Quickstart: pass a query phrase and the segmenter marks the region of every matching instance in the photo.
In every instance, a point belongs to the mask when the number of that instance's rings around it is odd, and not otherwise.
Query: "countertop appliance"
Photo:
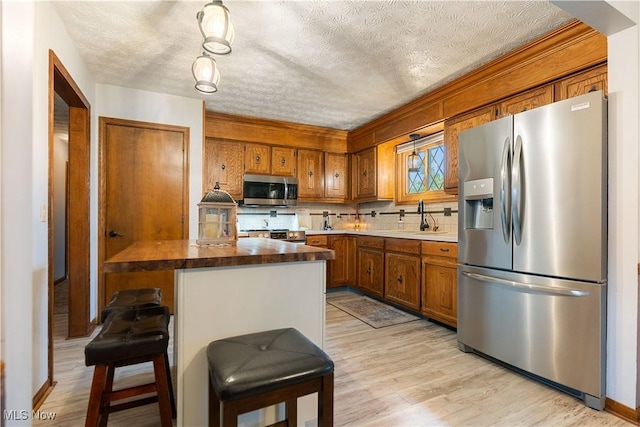
[[[499,119],[459,133],[459,162],[458,345],[461,350],[478,352],[505,363],[584,400],[587,406],[600,410],[604,408],[605,394],[607,239],[607,161],[606,126],[607,104],[602,92],[598,91]]]
[[[297,204],[297,197],[298,181],[296,178],[277,176],[263,175],[245,174],[243,178],[243,199],[240,204],[247,206],[265,206],[293,206]]]
[[[268,238],[282,240],[291,242],[296,243],[305,243],[306,239],[306,235],[305,231],[301,230],[276,229],[272,230],[244,230],[248,233],[248,237],[255,237]]]

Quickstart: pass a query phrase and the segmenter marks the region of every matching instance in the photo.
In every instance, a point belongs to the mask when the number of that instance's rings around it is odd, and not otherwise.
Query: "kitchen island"
[[[239,239],[236,246],[199,246],[193,241],[181,240],[136,242],[104,263],[104,272],[127,272],[175,269],[174,349],[177,414],[177,426],[208,425],[208,370],[206,358],[206,347],[210,341],[231,336],[284,327],[295,327],[322,349],[324,344],[326,261],[334,258],[334,251],[270,239],[247,238]],[[299,401],[298,424],[304,425],[316,418],[315,399],[310,395]],[[275,422],[275,411],[271,409],[241,416],[238,425],[251,425],[257,422]]]

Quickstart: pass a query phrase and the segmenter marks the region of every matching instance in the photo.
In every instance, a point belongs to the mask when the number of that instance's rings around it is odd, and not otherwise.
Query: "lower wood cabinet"
[[[415,311],[420,311],[420,281],[421,277],[420,273],[421,269],[420,256],[420,240],[390,239],[385,239],[385,271],[384,298],[392,302],[403,306]]]
[[[336,287],[346,285],[354,285],[356,274],[356,239],[354,236],[342,235],[330,235],[328,241],[328,247],[336,252],[336,258],[327,262],[327,287]]]
[[[384,239],[379,237],[359,236],[357,239],[357,270],[355,286],[367,294],[383,297],[384,281]]]
[[[457,328],[457,244],[441,242],[422,241],[422,290],[421,313],[427,317]]]

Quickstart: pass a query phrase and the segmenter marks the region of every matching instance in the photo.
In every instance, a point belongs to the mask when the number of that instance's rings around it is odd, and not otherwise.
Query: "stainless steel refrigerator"
[[[585,400],[588,407],[604,409],[605,387],[607,240],[607,104],[602,92],[598,91],[506,117],[459,133],[459,172],[458,341],[460,350],[478,352],[514,367]]]

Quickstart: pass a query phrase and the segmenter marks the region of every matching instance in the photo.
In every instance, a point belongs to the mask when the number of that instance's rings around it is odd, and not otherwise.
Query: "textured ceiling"
[[[571,16],[546,1],[295,1],[291,0],[259,1],[225,0],[235,26],[236,36],[232,54],[216,58],[222,76],[218,92],[207,96],[199,95],[192,86],[191,63],[201,52],[201,37],[195,17],[206,1],[172,1],[55,1],[54,5],[86,63],[97,82],[206,100],[206,110],[344,129],[353,129],[567,22]]]

